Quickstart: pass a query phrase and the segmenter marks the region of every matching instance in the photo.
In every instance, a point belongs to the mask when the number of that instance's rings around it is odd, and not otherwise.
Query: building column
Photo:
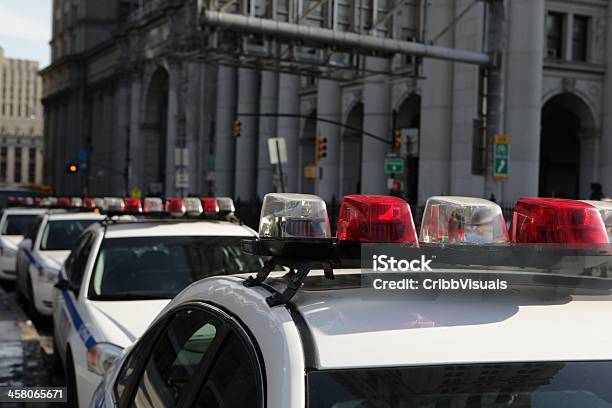
[[[14,178],[15,174],[15,147],[13,146],[8,146],[7,151],[7,183],[13,183],[15,182]]]
[[[43,156],[43,149],[39,146],[36,147],[35,162],[35,175],[34,179],[36,184],[41,184],[44,182],[43,179],[43,163],[44,165]]]
[[[603,95],[604,100],[603,113],[603,132],[600,147],[600,155],[599,180],[603,187],[603,191],[606,196],[612,196],[612,69],[608,68],[605,73],[605,77]],[[608,4],[607,23],[606,50],[606,65],[612,68],[612,4]]]
[[[236,143],[235,176],[235,184],[236,198],[245,201],[249,201],[255,198],[257,187],[257,154],[258,150],[257,143],[258,122],[256,117],[250,116],[239,117],[241,124],[241,134]],[[258,112],[259,99],[258,75],[255,70],[246,68],[239,68],[238,73],[238,98],[237,109],[239,113],[244,113],[253,114]]]
[[[130,132],[130,92],[131,84],[128,78],[119,81],[117,89],[114,93],[114,102],[111,108],[114,110],[113,115],[116,119],[114,133],[113,143],[116,153],[113,158],[116,163],[115,169],[116,169],[113,186],[111,186],[111,190],[114,195],[120,195],[130,196],[129,179],[126,186],[126,178],[125,174],[128,156],[128,137],[131,141]]]
[[[363,130],[369,133],[385,139],[391,141],[390,131],[391,113],[391,101],[390,86],[385,76],[377,75],[366,80],[363,93],[364,107],[364,113]],[[388,194],[387,183],[387,176],[384,170],[385,154],[391,151],[390,146],[380,141],[364,135],[361,139],[362,145],[361,192],[365,194]],[[370,69],[377,71],[389,71],[389,61],[384,59],[369,57],[366,61],[366,66]]]
[[[216,111],[215,148],[214,146],[215,162],[215,187],[217,196],[227,196],[234,197],[235,144],[235,138],[233,134],[233,127],[236,114],[236,69],[230,66],[220,65],[218,69]]]
[[[326,157],[319,160],[317,168],[318,173],[314,191],[327,202],[331,202],[332,198],[340,199],[339,195],[340,167],[340,147],[341,133],[338,125],[321,122],[317,122],[317,135],[326,139],[327,143],[327,148]],[[324,79],[320,79],[318,83],[317,104],[317,117],[332,120],[341,121],[341,106],[342,106],[340,85],[335,81]]]
[[[275,191],[273,181],[274,169],[270,162],[268,147],[268,139],[272,137],[277,137],[277,117],[265,117],[261,116],[259,120],[258,155],[257,170],[257,196],[261,198],[267,193]],[[261,84],[259,112],[263,114],[268,113],[278,113],[278,74],[271,71],[263,71],[261,75]],[[282,171],[286,174],[285,164]],[[277,190],[280,191],[280,185]]]
[[[296,117],[279,117],[277,123],[277,136],[285,138],[287,149],[288,163],[283,164],[283,170],[286,175],[286,179],[285,188],[287,192],[298,192],[298,184],[303,170],[300,166],[299,150],[300,136],[300,119]],[[278,111],[279,114],[292,114],[296,115],[300,113],[299,94],[300,76],[283,73],[279,75],[278,96]]]
[[[450,190],[450,178],[452,115],[453,67],[453,63],[425,58],[422,69],[427,77],[423,85],[421,111],[421,128],[419,152],[418,204],[424,204],[428,197],[435,195],[448,194]],[[428,6],[428,15],[426,40],[431,40],[433,36],[440,32],[452,22],[454,17],[454,8],[452,2],[435,1]],[[435,45],[453,46],[453,30],[449,30]]]
[[[129,100],[129,116],[130,158],[130,165],[128,171],[129,185],[129,189],[137,187],[145,194],[148,186],[143,185],[144,179],[141,169],[143,169],[144,149],[143,136],[141,130],[141,124],[143,120],[141,117],[141,101],[142,85],[141,72],[131,77]]]
[[[505,129],[510,138],[509,179],[502,184],[502,196],[498,199],[505,203],[512,203],[517,199],[524,196],[537,196],[539,188],[539,171],[541,126],[543,62],[545,23],[545,0],[513,0],[508,2],[509,12],[508,20],[510,24],[505,65],[506,74]]]
[[[178,99],[181,95],[180,88],[181,64],[171,64],[169,71],[168,109],[167,116],[167,128],[165,178],[165,192],[166,196],[173,196],[177,194],[176,183],[176,162],[175,157],[177,144],[179,103]]]

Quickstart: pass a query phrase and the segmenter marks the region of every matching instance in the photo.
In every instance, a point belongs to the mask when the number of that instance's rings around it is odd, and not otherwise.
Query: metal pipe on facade
[[[279,21],[202,9],[200,20],[202,27],[220,27],[234,30],[267,35],[272,35],[293,40],[319,44],[327,46],[343,48],[350,48],[367,53],[394,54],[404,54],[471,64],[487,66],[493,65],[495,61],[491,56],[485,53],[465,50],[461,50],[407,41],[403,41],[387,38],[382,38],[349,32],[342,32],[324,28],[301,25]]]

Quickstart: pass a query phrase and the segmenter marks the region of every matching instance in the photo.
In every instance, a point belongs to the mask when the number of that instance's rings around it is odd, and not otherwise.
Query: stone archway
[[[579,95],[569,92],[564,92],[551,97],[543,106],[540,149],[539,195],[545,197],[582,198],[588,197],[588,190],[593,174],[589,169],[596,165],[597,148],[592,143],[595,132],[594,116],[590,108]]]
[[[143,138],[144,159],[142,172],[143,176],[143,185],[147,195],[156,195],[163,194],[164,190],[166,174],[166,162],[168,115],[169,74],[165,69],[160,67],[155,72],[151,78],[145,97],[143,121],[141,127]]]

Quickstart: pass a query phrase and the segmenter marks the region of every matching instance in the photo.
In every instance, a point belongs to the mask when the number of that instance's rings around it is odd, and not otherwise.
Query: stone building
[[[198,17],[200,7],[211,4],[230,12],[245,11],[255,16],[400,39],[409,39],[475,51],[485,50],[486,3],[469,0],[324,0],[260,0],[227,2],[219,0],[53,0],[52,64],[42,72],[44,84],[46,175],[49,183],[65,194],[120,195],[136,187],[150,194],[215,194],[250,200],[278,188],[268,156],[267,138],[285,137],[289,161],[283,167],[286,191],[313,192],[328,200],[350,193],[389,193],[383,163],[390,146],[363,134],[359,130],[392,140],[393,128],[405,134],[406,170],[402,177],[405,197],[421,205],[429,196],[439,194],[485,196],[481,159],[482,133],[477,131],[483,85],[478,67],[444,61],[396,56],[391,60],[320,51],[298,43],[286,52],[300,67],[298,75],[260,63],[272,41],[254,36],[234,38],[222,32],[214,50],[200,28]],[[590,182],[602,182],[605,193],[612,193],[612,71],[605,69],[612,61],[612,30],[606,30],[612,8],[607,0],[507,0],[507,37],[504,61],[505,94],[504,99],[505,133],[510,136],[510,177],[499,185],[498,200],[508,203],[520,196],[550,195],[587,198]],[[315,140],[318,134],[328,140],[326,157],[316,161]],[[79,159],[83,164],[81,174],[65,177],[65,163]],[[278,113],[284,116],[241,116],[241,136],[234,137],[236,114]],[[363,75],[333,75],[347,64],[356,67]],[[242,48],[242,58],[229,58],[233,46]],[[320,121],[318,117],[344,123],[348,128]]]
[[[43,132],[42,106],[40,102],[42,94],[42,81],[38,73],[38,62],[19,59],[5,58],[3,47],[0,47],[0,185],[30,184],[40,184],[42,180],[43,140],[42,136]]]

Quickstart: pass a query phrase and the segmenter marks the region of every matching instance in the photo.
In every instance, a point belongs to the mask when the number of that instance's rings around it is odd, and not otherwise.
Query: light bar
[[[567,244],[584,243],[609,243],[608,236],[600,213],[598,209],[589,204],[580,201],[554,198],[523,198],[518,200],[515,206],[510,229],[510,238],[513,243],[563,243]]]
[[[325,203],[320,197],[314,195],[285,193],[271,193],[265,195],[262,206],[259,229],[259,238],[274,238],[278,239],[295,238],[326,239],[331,238],[331,231]]]
[[[235,212],[235,207],[234,203],[232,199],[228,197],[217,197],[216,200],[218,204],[219,208],[219,212],[222,214],[230,214]]]
[[[403,200],[398,197],[370,195],[348,195],[343,198],[341,205],[337,228],[337,239],[341,241],[368,243],[418,243],[414,224],[409,205]]]
[[[123,199],[118,197],[105,197],[104,200],[104,210],[109,211],[115,211],[120,212],[124,211],[125,204]]]
[[[182,198],[171,197],[166,200],[166,212],[170,213],[173,216],[183,216],[185,213],[185,209],[186,211]]]
[[[605,226],[609,241],[612,242],[612,202],[608,200],[597,201],[593,200],[581,200],[581,201],[594,207],[599,211]]]
[[[142,204],[140,199],[132,197],[125,197],[124,200],[124,206],[123,211],[126,213],[142,213]]]
[[[183,200],[185,211],[187,215],[192,216],[200,216],[204,210],[203,209],[202,201],[199,198],[189,197]]]
[[[419,241],[426,243],[486,244],[508,243],[506,224],[501,208],[496,204],[485,199],[468,197],[436,196],[428,199],[425,208],[420,230]]]
[[[148,197],[144,199],[144,212],[147,213],[155,213],[159,212],[160,213],[164,211],[164,207],[162,199],[158,197]]]
[[[202,197],[201,200],[201,204],[203,208],[203,211],[208,214],[215,214],[219,213],[219,207],[217,199],[216,199],[212,197]]]

